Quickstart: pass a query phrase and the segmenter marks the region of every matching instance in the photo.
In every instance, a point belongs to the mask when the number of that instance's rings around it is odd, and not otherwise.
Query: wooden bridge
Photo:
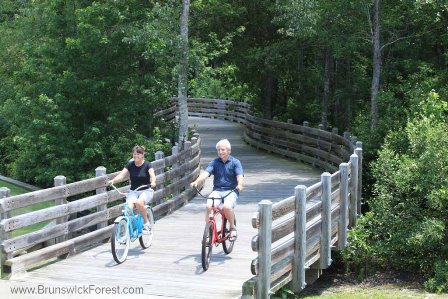
[[[98,216],[106,212],[102,222],[91,220],[83,228],[96,222],[98,229],[85,235],[97,235],[88,238],[81,235],[71,239],[68,235],[72,226],[66,225],[65,236],[41,244],[44,248],[28,253],[25,249],[20,253],[10,249],[12,239],[19,243],[19,237],[12,237],[8,228],[24,220],[10,214],[13,197],[0,199],[2,243],[2,267],[9,280],[0,281],[1,298],[24,298],[28,295],[13,295],[11,287],[16,287],[47,288],[47,294],[61,292],[61,287],[77,288],[78,295],[114,298],[116,292],[134,293],[133,297],[141,292],[147,297],[160,298],[228,298],[251,297],[267,298],[270,292],[292,280],[300,291],[306,281],[314,279],[331,263],[326,256],[332,246],[345,247],[345,229],[354,224],[359,201],[355,200],[360,184],[353,184],[353,174],[358,172],[358,160],[352,160],[338,171],[336,165],[347,161],[355,146],[345,138],[335,138],[337,132],[329,133],[319,129],[318,139],[304,126],[289,125],[288,129],[262,142],[256,134],[260,134],[261,124],[257,124],[257,130],[247,131],[249,117],[234,117],[240,113],[233,102],[231,109],[221,100],[213,114],[212,102],[190,107],[191,115],[230,117],[234,122],[219,119],[191,117],[190,124],[195,126],[199,135],[190,143],[186,154],[174,152],[173,159],[166,158],[159,168],[158,182],[164,185],[156,194],[156,214],[160,218],[156,223],[153,245],[144,252],[136,241],[125,263],[117,266],[112,257],[109,242],[85,250],[87,244],[107,239],[111,227],[105,220],[115,218],[120,206],[110,207],[110,203],[118,198],[112,191],[104,193],[105,171],[100,169],[92,183],[99,194],[91,198],[108,198],[96,206]],[[214,249],[209,270],[204,272],[201,266],[201,243],[204,224],[205,201],[198,197],[188,200],[193,195],[185,187],[198,173],[197,161],[203,167],[216,156],[215,145],[220,138],[228,138],[232,145],[232,154],[242,161],[245,172],[245,189],[241,194],[236,210],[238,238],[232,253],[226,256],[220,247]],[[281,136],[283,134],[296,135],[298,126],[306,138],[298,138],[303,153],[294,150],[298,145]],[[299,219],[294,210],[294,201],[306,203],[302,226],[294,219]],[[56,219],[60,226],[69,220],[67,216],[74,211],[69,207],[62,213],[47,219]],[[266,199],[275,204],[264,202],[271,214],[269,222],[261,208],[258,214],[258,203]],[[313,153],[307,152],[307,142],[312,139],[319,148]],[[308,186],[301,199],[295,190],[297,185]],[[298,228],[306,233],[299,242],[293,240]],[[269,148],[270,142],[279,143],[276,138],[285,143],[286,147]],[[31,255],[38,251],[48,254],[46,258],[39,259]],[[322,167],[334,171],[333,175],[321,175]],[[289,156],[293,155],[294,160],[269,153],[266,150]],[[211,190],[212,178],[205,184],[205,193]],[[164,189],[176,194],[167,201]],[[298,159],[318,165],[320,169],[298,161]],[[175,176],[183,173],[183,178],[173,183]],[[268,227],[269,241],[262,227]],[[167,168],[167,161],[172,161],[175,166]],[[324,150],[329,142],[334,150]],[[325,140],[325,136],[330,136],[334,143]],[[80,188],[73,185],[64,191]],[[329,209],[325,204],[325,197],[329,199]],[[176,111],[172,108],[165,117]],[[67,202],[58,203],[63,206],[69,206]]]

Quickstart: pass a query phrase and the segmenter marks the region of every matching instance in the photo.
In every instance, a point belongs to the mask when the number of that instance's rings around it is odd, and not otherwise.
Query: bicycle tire
[[[111,249],[114,260],[119,264],[123,263],[126,259],[128,254],[130,243],[130,239],[128,222],[126,218],[122,218],[118,223],[114,223],[114,227],[112,232],[111,243]]]
[[[202,245],[202,256],[201,254],[202,260],[202,266],[204,271],[206,271],[209,267],[210,262],[211,258],[211,255],[214,243],[213,236],[213,224],[212,222],[208,222],[205,227],[203,236]]]
[[[226,254],[230,254],[232,251],[234,246],[235,240],[231,241],[228,237],[222,244],[223,248],[223,250]],[[224,226],[225,232],[224,236],[227,237],[230,233],[230,224],[229,222],[225,217],[224,222]],[[234,223],[236,226],[236,218],[234,218]]]
[[[153,238],[154,232],[154,222],[155,224],[154,216],[153,212],[151,208],[147,206],[146,211],[148,219],[150,226],[150,231],[146,233],[144,229],[139,239],[140,244],[143,249],[146,249],[151,246]]]

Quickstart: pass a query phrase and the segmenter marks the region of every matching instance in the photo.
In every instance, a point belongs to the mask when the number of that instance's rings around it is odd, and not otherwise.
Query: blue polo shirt
[[[243,169],[240,161],[230,155],[228,159],[225,164],[219,157],[212,160],[209,164],[206,169],[207,172],[214,175],[214,179],[213,183],[214,185],[213,190],[223,191],[236,189],[237,183],[237,175],[243,175]]]

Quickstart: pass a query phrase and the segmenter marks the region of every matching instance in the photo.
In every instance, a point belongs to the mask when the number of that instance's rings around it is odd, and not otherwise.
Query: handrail
[[[251,263],[251,271],[255,276],[243,284],[243,298],[269,298],[270,294],[291,282],[292,289],[297,292],[303,289],[307,283],[312,283],[331,263],[331,248],[342,249],[347,245],[347,229],[356,225],[356,219],[361,209],[362,161],[362,144],[346,131],[341,137],[335,127],[331,132],[325,131],[321,125],[317,128],[310,127],[308,121],[301,125],[293,124],[291,119],[284,123],[275,119],[269,120],[255,116],[250,104],[231,100],[196,98],[189,98],[188,102],[189,116],[216,118],[241,123],[245,127],[244,140],[254,147],[311,164],[332,173],[326,172],[322,174],[320,182],[310,186],[296,186],[295,195],[274,204],[269,201],[260,201],[258,212],[253,213],[252,224],[259,232],[252,239],[252,249],[259,254]],[[174,101],[169,111],[177,107]]]
[[[97,243],[109,238],[112,227],[112,222],[121,212],[123,194],[129,190],[129,185],[107,191],[108,181],[118,175],[118,172],[106,174],[106,169],[99,166],[96,170],[97,177],[67,184],[64,176],[56,176],[55,181],[55,187],[49,188],[14,196],[10,196],[0,199],[0,222],[1,258],[2,278],[7,278],[31,265],[42,262],[54,257],[61,256],[77,252],[84,247]],[[190,190],[189,185],[200,173],[200,148],[201,142],[199,134],[194,134],[190,141],[185,142],[184,150],[178,152],[177,147],[173,147],[173,155],[164,158],[162,152],[156,152],[156,160],[152,162],[156,175],[157,186],[151,203],[156,217],[160,217],[180,207],[194,197],[194,192]],[[49,220],[55,220],[55,224],[32,232],[17,236],[13,233],[18,229],[26,227]],[[53,206],[24,214],[16,215],[16,210],[39,203],[52,202]],[[86,210],[91,211],[85,216]],[[126,177],[122,182],[128,182]]]
[[[344,132],[343,136],[339,135],[337,128],[333,128],[331,132],[325,131],[320,124],[318,129],[310,127],[308,122],[304,122],[303,125],[293,124],[291,119],[284,123],[275,119],[269,120],[255,116],[251,105],[247,103],[238,101],[218,99],[196,98],[188,98],[188,108],[189,116],[194,116],[221,119],[239,123],[244,125],[245,131],[243,135],[244,140],[250,145],[267,151],[311,164],[324,170],[334,172],[338,170],[339,164],[349,160],[352,152],[358,147],[362,147],[362,143],[358,142],[355,136],[350,136],[349,132]],[[175,98],[172,98],[171,105],[168,109],[160,111],[158,117],[172,116],[173,111],[178,109]]]
[[[244,139],[249,144],[278,154],[304,161],[334,173],[322,173],[322,181],[312,186],[296,186],[295,196],[274,204],[264,201],[259,204],[259,212],[255,213],[252,223],[258,230],[252,241],[252,247],[259,255],[250,265],[255,276],[243,285],[243,297],[267,298],[270,294],[292,280],[292,289],[298,291],[318,277],[331,262],[331,249],[334,245],[340,250],[347,245],[347,229],[355,225],[361,202],[362,144],[345,132],[343,137],[334,128],[331,132],[310,127],[306,122],[302,125],[263,119],[255,116],[250,105],[243,102],[215,99],[188,99],[189,115],[224,119],[243,124],[245,128]],[[121,198],[117,191],[104,191],[106,182],[119,173],[107,174],[95,178],[39,191],[41,196],[34,192],[22,196],[0,199],[0,232],[2,236],[2,267],[11,273],[47,258],[75,252],[81,247],[109,237],[111,226],[100,226],[119,215],[121,205],[110,206]],[[157,216],[168,213],[191,198],[194,193],[187,187],[199,174],[200,138],[196,135],[196,140],[183,151],[166,158],[157,158],[153,163],[157,176],[157,184],[163,187],[155,191],[153,200],[156,204],[154,211]],[[22,218],[10,217],[11,211],[21,206],[52,200],[61,204],[49,214],[41,215],[39,219],[57,219],[56,226],[18,237],[10,237],[10,233],[27,222]],[[94,201],[97,211],[92,214],[78,218],[70,219],[70,215],[85,207],[81,200],[79,204],[67,203],[67,197],[94,190],[98,193],[85,202]],[[61,242],[40,250],[18,256],[14,256],[26,245],[52,242]],[[155,114],[167,121],[175,119],[176,104]],[[74,238],[72,234],[96,225],[101,228]]]

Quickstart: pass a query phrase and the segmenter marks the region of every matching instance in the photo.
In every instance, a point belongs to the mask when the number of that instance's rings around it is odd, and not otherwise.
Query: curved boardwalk
[[[41,284],[47,287],[75,286],[80,287],[92,285],[96,287],[142,287],[146,298],[236,298],[240,296],[243,282],[252,277],[250,270],[250,262],[257,255],[251,250],[250,241],[255,232],[251,225],[251,218],[260,200],[267,199],[277,201],[292,195],[294,187],[299,184],[311,185],[319,180],[321,171],[304,164],[281,158],[253,148],[244,143],[241,137],[242,129],[238,124],[214,119],[190,118],[190,124],[196,124],[202,139],[202,156],[201,163],[204,168],[210,160],[216,157],[215,144],[220,138],[228,138],[232,145],[232,155],[240,159],[245,171],[245,189],[241,194],[236,210],[238,238],[233,251],[230,255],[224,255],[221,245],[214,249],[209,270],[204,273],[201,266],[201,243],[204,224],[205,201],[198,197],[182,208],[156,222],[154,244],[144,252],[140,248],[139,242],[134,242],[127,260],[124,264],[116,265],[111,255],[109,242],[64,260],[28,272],[9,281],[2,281],[0,285],[2,298],[24,298],[23,295],[11,295],[9,286],[37,286]],[[119,295],[97,295],[93,292],[85,298],[108,297],[115,298]],[[204,191],[206,194],[211,191],[212,178],[208,178]],[[59,295],[54,298],[64,297]]]

